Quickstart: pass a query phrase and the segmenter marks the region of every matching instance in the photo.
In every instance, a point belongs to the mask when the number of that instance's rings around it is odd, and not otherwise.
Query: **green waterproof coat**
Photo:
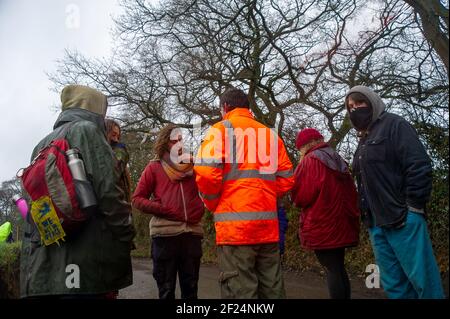
[[[124,192],[118,185],[119,176],[112,151],[105,137],[104,116],[79,108],[70,108],[61,113],[54,126],[54,131],[42,140],[34,149],[32,159],[36,156],[39,150],[60,134],[67,123],[74,122],[67,132],[66,138],[71,148],[76,148],[80,150],[88,177],[91,181],[97,198],[99,208],[97,212],[86,224],[80,233],[58,245],[43,246],[37,228],[30,219],[24,232],[21,259],[21,297],[52,295],[81,294],[100,294],[124,288],[132,284],[132,270],[130,252],[131,243],[135,233],[131,220],[131,205],[124,200]]]

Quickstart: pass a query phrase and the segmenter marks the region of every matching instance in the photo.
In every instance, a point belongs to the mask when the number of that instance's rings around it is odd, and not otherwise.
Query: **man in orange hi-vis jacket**
[[[294,182],[292,166],[282,141],[274,131],[256,121],[250,111],[248,97],[242,90],[231,88],[224,92],[220,99],[220,104],[223,120],[212,126],[208,132],[199,150],[194,168],[199,191],[206,206],[214,215],[219,266],[221,271],[219,278],[222,298],[284,298],[285,294],[281,270],[279,250],[279,232],[277,214],[277,199],[290,190]]]

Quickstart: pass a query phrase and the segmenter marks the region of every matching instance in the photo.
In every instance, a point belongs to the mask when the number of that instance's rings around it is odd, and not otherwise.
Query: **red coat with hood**
[[[295,182],[292,192],[292,198],[295,205],[301,209],[299,228],[299,235],[302,246],[307,249],[330,249],[357,245],[359,238],[359,210],[357,204],[357,195],[356,188],[345,161],[326,143],[321,143],[311,148],[295,170]]]

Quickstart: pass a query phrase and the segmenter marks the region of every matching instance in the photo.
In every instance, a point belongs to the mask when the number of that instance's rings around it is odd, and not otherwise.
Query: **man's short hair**
[[[230,111],[235,108],[249,108],[249,102],[248,95],[243,92],[242,90],[235,88],[228,88],[220,97],[220,106],[223,107],[225,103],[228,105],[228,109],[226,111]]]

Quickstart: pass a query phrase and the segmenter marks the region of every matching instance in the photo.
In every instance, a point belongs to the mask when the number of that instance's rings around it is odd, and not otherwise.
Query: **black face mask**
[[[370,107],[359,107],[361,108],[354,109],[349,115],[351,121],[357,130],[363,130],[367,129],[371,122],[372,122],[373,112],[372,108]]]

